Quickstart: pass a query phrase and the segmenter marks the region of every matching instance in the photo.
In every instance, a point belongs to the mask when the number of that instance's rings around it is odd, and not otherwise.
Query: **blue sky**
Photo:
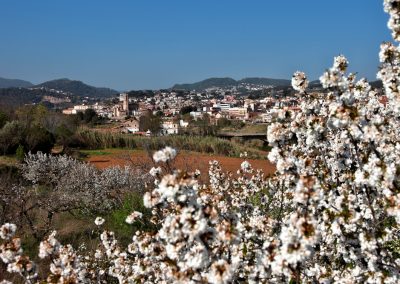
[[[46,0],[1,0],[0,5],[0,77],[24,79],[37,83],[58,78],[67,78],[81,80],[91,85],[111,87],[118,90],[167,88],[176,83],[192,82],[211,77],[232,77],[236,79],[251,77],[289,78],[295,70],[305,71],[311,79],[317,79],[332,63],[333,56],[343,53],[350,60],[350,71],[358,72],[370,80],[375,80],[378,64],[379,43],[392,39],[386,25],[388,17],[383,11],[381,0],[337,0],[333,1],[313,0],[300,1],[296,0],[279,1],[265,0],[118,0],[114,1],[92,0],[68,0],[62,1]]]

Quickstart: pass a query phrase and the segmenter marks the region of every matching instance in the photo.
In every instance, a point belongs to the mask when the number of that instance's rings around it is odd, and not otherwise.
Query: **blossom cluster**
[[[0,245],[0,257],[1,261],[5,264],[9,273],[13,273],[17,274],[22,277],[28,283],[33,283],[37,276],[37,271],[35,263],[31,261],[28,256],[24,256],[21,244],[21,239],[14,236],[16,232],[16,227],[14,224],[6,223],[0,227],[0,238],[5,241]]]
[[[298,71],[294,73],[294,74],[291,81],[292,85],[295,90],[300,92],[304,92],[308,86],[309,82],[306,77],[305,73],[303,72]]]
[[[177,153],[176,150],[168,146],[163,149],[154,153],[153,158],[155,162],[166,162],[174,159],[175,158]]]
[[[392,31],[392,36],[396,41],[400,41],[400,1],[398,0],[385,0],[384,3],[384,9],[390,16],[390,18],[388,22],[388,26]]]
[[[120,201],[115,198],[110,198],[115,192],[120,191],[142,190],[142,188],[148,179],[148,175],[144,175],[140,170],[134,170],[129,167],[122,168],[118,167],[110,167],[100,171],[94,167],[86,163],[81,162],[67,156],[53,156],[39,152],[35,154],[28,153],[23,165],[22,173],[25,179],[29,181],[34,185],[50,188],[46,196],[48,206],[53,207],[54,211],[58,207],[69,209],[80,209],[86,211],[106,212],[115,206]]]

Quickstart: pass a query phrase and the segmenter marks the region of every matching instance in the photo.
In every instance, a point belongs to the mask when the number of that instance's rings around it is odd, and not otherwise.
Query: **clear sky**
[[[236,79],[251,77],[290,78],[295,70],[305,71],[311,79],[317,79],[332,62],[333,56],[343,53],[350,60],[350,71],[358,72],[370,80],[375,80],[378,64],[379,43],[392,39],[386,25],[388,17],[383,11],[382,1],[377,0],[230,0],[65,0],[0,0],[0,77],[23,79],[37,83],[58,78],[76,79],[95,86],[105,86],[119,90],[168,88],[174,84],[198,81],[210,77],[232,77]]]

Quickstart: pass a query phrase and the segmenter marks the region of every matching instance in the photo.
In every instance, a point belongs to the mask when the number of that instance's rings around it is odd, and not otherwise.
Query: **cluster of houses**
[[[75,114],[79,112],[83,112],[88,109],[93,109],[99,116],[103,116],[120,125],[119,129],[123,132],[133,133],[143,135],[152,135],[150,131],[140,132],[140,117],[146,114],[151,113],[162,118],[161,129],[159,134],[166,135],[179,134],[180,130],[186,128],[190,125],[190,121],[201,119],[207,116],[211,124],[217,124],[219,119],[223,118],[231,120],[238,120],[251,123],[268,123],[273,112],[279,109],[286,108],[296,112],[298,103],[297,98],[293,97],[283,97],[279,98],[271,97],[267,97],[259,99],[251,99],[245,98],[229,93],[223,92],[216,94],[189,92],[183,93],[166,90],[155,92],[152,96],[134,97],[130,97],[127,92],[120,94],[118,103],[111,104],[108,100],[102,103],[76,105],[70,108],[62,110],[64,114]],[[185,114],[184,118],[176,118],[180,114]]]
[[[130,117],[132,118],[126,119],[119,124],[115,129],[117,129],[123,133],[129,133],[146,136],[150,136],[154,134],[150,130],[144,131],[140,131],[140,121],[135,117]],[[163,119],[163,120],[160,126],[160,130],[158,134],[163,135],[170,135],[179,134],[180,129],[188,127],[189,123],[183,120],[179,120],[179,122],[175,122],[170,119]]]

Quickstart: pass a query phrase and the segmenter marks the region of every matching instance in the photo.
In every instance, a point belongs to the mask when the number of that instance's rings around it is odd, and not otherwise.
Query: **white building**
[[[181,119],[179,125],[180,123],[180,127],[185,128],[187,128],[189,124],[189,122],[186,122],[182,120]]]
[[[90,106],[86,105],[75,105],[73,108],[73,109],[72,113],[75,114],[78,112],[83,112],[88,109],[91,108]]]
[[[124,122],[123,125],[124,129],[123,132],[134,133],[139,132],[139,122],[138,120],[134,118],[135,119],[131,119]]]
[[[165,135],[178,134],[179,128],[178,124],[173,122],[174,121],[164,121],[162,124],[162,134]]]
[[[213,107],[216,108],[220,108],[222,112],[223,111],[229,111],[229,110],[231,107],[230,103],[216,103],[218,104],[214,104]]]
[[[200,120],[203,116],[203,112],[193,111],[194,112],[190,112],[190,116],[191,116],[196,120],[200,118]]]
[[[63,112],[61,113],[69,115],[73,114],[74,109],[72,108],[68,108],[61,111]]]
[[[244,108],[236,107],[234,108],[230,108],[228,112],[230,117],[235,118],[245,118],[247,114],[247,108]]]

